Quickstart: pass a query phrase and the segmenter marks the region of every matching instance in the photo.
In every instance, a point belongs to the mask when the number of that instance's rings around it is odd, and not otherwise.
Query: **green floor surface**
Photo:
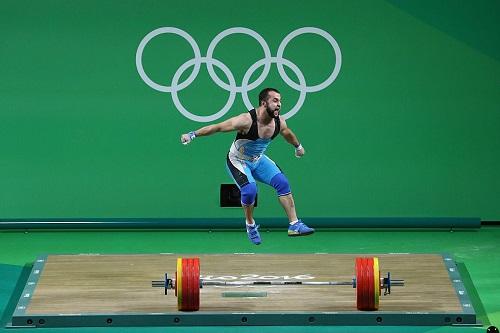
[[[174,231],[168,230],[132,231],[30,231],[26,232],[14,231],[0,231],[0,313],[7,312],[17,283],[21,278],[25,264],[30,265],[39,254],[67,254],[90,253],[114,254],[151,253],[169,252],[176,253],[224,253],[243,252],[266,253],[290,253],[293,261],[293,253],[313,253],[317,252],[342,253],[451,253],[457,262],[474,304],[479,319],[484,323],[484,327],[404,327],[404,332],[485,332],[485,326],[491,325],[500,326],[500,228],[493,226],[477,230],[457,231],[408,231],[380,230],[370,231],[348,230],[319,230],[315,235],[299,238],[288,238],[285,231],[262,231],[263,244],[256,246],[250,244],[243,231]],[[168,332],[302,332],[401,332],[403,327],[328,327],[185,327],[181,328],[169,327]],[[52,329],[36,329],[41,332],[101,332],[105,331],[128,332],[165,332],[166,328],[98,328]],[[26,332],[34,329],[3,329],[9,332]],[[9,314],[5,313],[2,317],[6,320]],[[433,283],[429,280],[421,283]]]

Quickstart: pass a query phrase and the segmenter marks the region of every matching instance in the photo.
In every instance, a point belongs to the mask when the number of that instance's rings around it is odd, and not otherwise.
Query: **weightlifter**
[[[255,223],[253,212],[257,189],[256,180],[271,186],[276,190],[280,204],[283,206],[289,221],[288,236],[303,236],[313,234],[314,230],[303,223],[297,216],[293,197],[288,180],[282,171],[264,152],[272,140],[280,133],[287,142],[295,146],[295,157],[302,157],[306,152],[293,132],[287,125],[285,119],[280,116],[281,102],[281,96],[279,90],[272,88],[266,88],[259,93],[259,107],[219,123],[206,126],[182,135],[181,142],[186,145],[199,136],[207,136],[219,132],[237,131],[236,137],[231,146],[226,161],[226,167],[228,172],[241,192],[241,203],[245,214],[247,234],[251,242],[257,245],[261,243],[261,238],[258,230],[259,226]]]

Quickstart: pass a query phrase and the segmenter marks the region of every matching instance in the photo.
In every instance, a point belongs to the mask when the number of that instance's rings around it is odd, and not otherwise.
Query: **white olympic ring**
[[[183,30],[173,27],[163,27],[154,30],[147,34],[141,41],[136,52],[136,67],[140,76],[145,83],[157,91],[171,93],[172,99],[179,112],[189,119],[199,122],[208,122],[216,120],[226,114],[233,105],[236,93],[241,93],[244,104],[249,109],[253,108],[248,96],[248,92],[256,88],[264,81],[268,74],[272,63],[276,63],[279,74],[285,83],[293,89],[299,91],[299,98],[295,106],[281,117],[287,119],[296,114],[304,103],[307,92],[316,92],[324,89],[334,82],[340,71],[342,59],[340,47],[334,38],[327,32],[321,29],[313,27],[305,27],[294,30],[285,37],[279,46],[276,57],[272,57],[268,44],[258,33],[248,28],[238,27],[226,29],[214,37],[207,50],[207,55],[203,58],[197,44],[193,38]],[[294,63],[283,57],[284,49],[293,38],[306,33],[316,34],[327,40],[333,48],[335,55],[335,65],[331,74],[324,82],[313,86],[307,86],[303,73]],[[187,61],[178,68],[173,77],[171,86],[160,85],[149,78],[143,67],[142,56],[144,49],[151,39],[161,34],[174,34],[184,38],[192,47],[195,57]],[[229,68],[220,61],[212,57],[216,46],[224,37],[238,33],[248,35],[257,40],[262,47],[265,57],[251,65],[244,75],[241,86],[237,86],[233,75]],[[181,104],[177,93],[191,84],[198,75],[202,63],[206,63],[208,72],[212,80],[220,87],[230,93],[228,100],[222,109],[216,113],[208,116],[199,116],[191,113]],[[222,70],[229,80],[229,85],[221,80],[214,70],[213,65]],[[282,66],[286,66],[292,70],[299,80],[298,84],[289,78]],[[248,83],[254,72],[264,65],[263,73],[253,82]],[[180,83],[178,82],[185,70],[194,66],[193,70],[186,80]]]

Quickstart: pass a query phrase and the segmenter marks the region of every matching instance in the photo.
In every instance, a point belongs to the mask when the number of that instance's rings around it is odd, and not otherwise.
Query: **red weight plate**
[[[200,267],[199,258],[188,258],[189,276],[189,285],[188,289],[189,293],[189,311],[199,311],[200,299],[199,297],[200,293]]]
[[[182,258],[182,276],[181,297],[182,301],[179,310],[184,311],[198,311],[199,309],[199,258]]]
[[[193,299],[193,311],[198,311],[200,306],[200,262],[199,258],[193,258],[193,272],[194,286],[193,290],[194,294]]]
[[[374,310],[375,308],[375,294],[374,277],[373,262],[373,258],[365,258],[365,262],[366,266],[365,267],[368,279],[367,278],[368,284],[367,293],[366,298],[367,296],[367,305],[368,305],[366,310]]]
[[[193,263],[193,259],[191,258],[187,258],[189,259],[186,259],[188,270],[189,277],[188,278],[188,297],[189,301],[188,306],[188,311],[194,311],[194,298],[194,274],[193,269],[194,271]]]
[[[368,310],[370,307],[370,282],[368,264],[368,258],[363,258],[363,269],[365,282],[364,289],[364,296],[363,294],[364,300],[364,309],[362,310]]]
[[[357,309],[362,310],[376,310],[376,305],[375,292],[377,292],[375,286],[374,262],[373,258],[356,258],[356,262],[355,266],[356,270],[356,301]]]
[[[182,262],[182,269],[183,273],[182,286],[182,301],[183,299],[182,311],[190,311],[190,305],[191,301],[190,296],[190,275],[191,277],[190,270],[189,259],[183,257]]]
[[[358,310],[362,310],[365,306],[364,301],[364,296],[363,298],[365,285],[363,270],[363,258],[361,258],[357,257],[355,261],[356,284],[356,305]]]

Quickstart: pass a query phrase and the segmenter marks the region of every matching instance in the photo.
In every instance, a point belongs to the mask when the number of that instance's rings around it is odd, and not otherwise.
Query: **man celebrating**
[[[257,191],[256,180],[274,187],[278,195],[279,200],[285,211],[289,220],[288,236],[305,236],[313,233],[314,229],[307,227],[297,216],[293,198],[287,178],[276,164],[268,157],[264,153],[271,141],[280,133],[288,143],[294,145],[296,158],[304,155],[305,151],[295,135],[287,125],[285,120],[280,116],[281,98],[279,91],[273,88],[266,88],[259,93],[259,107],[217,124],[209,125],[181,136],[181,142],[186,145],[197,137],[210,135],[219,132],[237,131],[237,135],[230,148],[227,158],[226,166],[229,173],[240,190],[241,194],[241,202],[246,218],[246,228],[249,239],[256,245],[261,244],[261,238],[258,230],[259,226],[255,222],[253,218],[253,210]]]

